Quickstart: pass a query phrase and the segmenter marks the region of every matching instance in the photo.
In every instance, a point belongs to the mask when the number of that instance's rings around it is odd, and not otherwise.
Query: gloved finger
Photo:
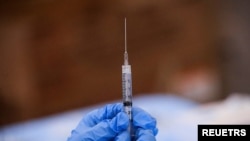
[[[97,109],[91,112],[85,116],[80,123],[83,124],[88,125],[86,126],[92,127],[99,123],[100,122],[107,119],[111,119],[117,115],[117,113],[121,112],[123,108],[123,105],[121,103],[117,103],[115,104],[109,104],[99,109]]]
[[[156,141],[155,135],[154,134],[152,130],[148,130],[140,128],[138,128],[136,133],[136,137],[137,137],[136,141]]]
[[[156,119],[153,117],[148,113],[140,108],[136,107],[135,106],[132,110],[133,114],[133,124],[134,128],[141,128],[147,130],[152,130],[153,135],[156,135],[158,132],[158,130],[156,126],[157,122],[156,124]]]
[[[116,135],[115,141],[130,141],[130,136],[127,130],[125,131],[124,131],[117,136]]]
[[[120,112],[114,118],[110,120],[108,119],[103,121],[99,123],[95,126],[86,130],[86,129],[82,131],[78,130],[77,131],[75,130],[73,131],[71,137],[67,140],[70,141],[75,141],[90,140],[101,141],[105,141],[110,140],[114,138],[121,132],[125,131],[128,127],[129,121],[128,117],[124,112]]]

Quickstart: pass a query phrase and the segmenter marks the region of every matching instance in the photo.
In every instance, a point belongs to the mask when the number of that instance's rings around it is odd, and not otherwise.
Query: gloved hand
[[[129,120],[127,115],[123,111],[123,105],[118,103],[116,104],[109,104],[102,108],[94,110],[85,116],[80,122],[76,128],[72,132],[70,136],[67,141],[108,141],[112,140],[119,141],[130,141],[130,137],[127,129],[129,124]],[[156,141],[155,137],[158,131],[156,127],[156,120],[143,110],[139,108],[132,108],[133,116],[133,123],[135,134],[136,141]]]

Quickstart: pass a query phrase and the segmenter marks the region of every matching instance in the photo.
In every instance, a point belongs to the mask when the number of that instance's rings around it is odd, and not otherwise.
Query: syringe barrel
[[[124,65],[122,65],[122,86],[123,100],[124,110],[125,112],[128,116],[130,120],[129,126],[128,128],[128,132],[129,132],[131,137],[131,141],[133,141],[135,137],[133,126],[132,121],[133,123],[132,110],[132,83],[131,66],[126,64]]]
[[[122,88],[123,98],[124,110],[127,114],[128,115],[130,120],[132,120],[132,83],[131,66],[129,65],[122,65]]]

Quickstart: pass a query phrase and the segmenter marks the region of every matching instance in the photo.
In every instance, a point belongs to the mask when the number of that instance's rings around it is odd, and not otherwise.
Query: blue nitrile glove
[[[135,107],[132,109],[133,117],[133,125],[135,133],[135,140],[138,141],[156,141],[155,136],[157,135],[158,131],[157,127],[156,126],[156,120],[149,114],[143,110],[137,107]],[[116,137],[117,141],[128,141],[130,140],[128,132],[124,132],[122,133]]]
[[[112,140],[119,141],[130,141],[129,135],[127,131],[128,126],[129,122],[128,116],[123,112],[123,108],[122,104],[109,104],[102,108],[93,111],[86,115],[80,122],[76,128],[72,131],[71,135],[68,139],[68,141],[108,141]],[[135,127],[136,137],[136,141],[155,141],[155,136],[157,133],[156,120],[143,110],[139,108],[133,108],[133,116],[134,120],[133,125]]]

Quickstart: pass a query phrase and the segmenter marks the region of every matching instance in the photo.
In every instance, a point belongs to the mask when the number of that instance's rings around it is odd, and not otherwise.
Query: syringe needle
[[[125,19],[125,25],[124,23],[125,27],[125,52],[127,52],[127,35],[126,31],[127,33],[126,24],[126,16]]]
[[[125,46],[124,59],[124,65],[128,65],[128,59],[127,46],[127,35],[126,22],[126,16],[125,19],[125,25],[124,23],[125,27]]]

